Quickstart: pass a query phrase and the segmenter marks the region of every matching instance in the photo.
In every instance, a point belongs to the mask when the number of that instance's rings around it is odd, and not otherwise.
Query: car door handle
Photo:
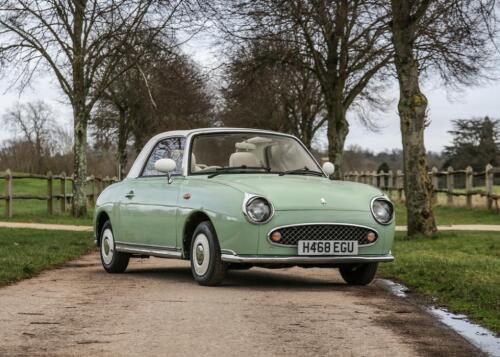
[[[135,196],[134,191],[131,191],[125,195],[126,198],[131,199]]]

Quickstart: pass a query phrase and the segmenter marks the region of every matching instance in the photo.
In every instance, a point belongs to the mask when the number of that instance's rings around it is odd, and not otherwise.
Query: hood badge
[[[320,201],[322,205],[326,205],[327,203],[327,201],[323,198],[321,198]]]

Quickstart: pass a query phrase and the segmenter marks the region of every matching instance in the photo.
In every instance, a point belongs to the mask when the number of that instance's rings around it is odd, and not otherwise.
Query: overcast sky
[[[426,84],[423,88],[429,102],[429,117],[431,121],[425,136],[427,150],[440,151],[450,142],[450,137],[447,131],[451,129],[451,119],[489,116],[495,118],[500,118],[500,82],[495,82],[478,87],[466,88],[459,92],[449,92],[435,85]],[[377,116],[377,124],[380,128],[379,132],[371,132],[356,120],[351,120],[350,132],[346,142],[347,146],[356,145],[377,152],[401,147],[401,139],[397,109],[398,90],[395,86],[388,94],[393,100],[386,113]],[[57,113],[60,122],[68,127],[72,127],[71,111],[66,102],[64,97],[49,75],[42,77],[38,77],[30,88],[20,95],[13,89],[6,92],[9,83],[4,79],[0,84],[0,116],[18,100],[23,101],[44,100],[53,106]],[[217,56],[209,40],[199,38],[184,46],[184,50],[191,55],[204,70],[210,70],[218,65]],[[4,127],[0,125],[0,141],[12,136]]]

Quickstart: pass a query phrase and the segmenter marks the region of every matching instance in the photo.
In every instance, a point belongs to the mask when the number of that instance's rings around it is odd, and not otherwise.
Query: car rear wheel
[[[115,242],[112,228],[111,224],[108,220],[104,225],[101,231],[100,242],[100,251],[101,261],[104,268],[108,273],[123,273],[126,269],[128,265],[130,256],[129,254],[116,251],[115,246]]]
[[[224,279],[227,268],[226,264],[222,261],[220,249],[217,237],[214,228],[210,222],[201,222],[194,231],[191,243],[190,257],[192,274],[195,280],[201,285],[211,286],[218,285]]]
[[[350,264],[342,266],[339,269],[341,275],[345,282],[350,285],[366,285],[372,282],[376,274],[378,267],[378,263],[367,263],[363,264]]]

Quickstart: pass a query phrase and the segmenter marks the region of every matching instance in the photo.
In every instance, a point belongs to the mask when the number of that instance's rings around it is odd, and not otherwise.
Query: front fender
[[[106,189],[102,191],[96,201],[96,205],[94,210],[93,221],[94,237],[96,241],[100,233],[99,228],[101,223],[102,215],[105,214],[109,219],[113,227],[113,232],[115,236],[120,236],[119,211],[120,194],[123,189],[123,185],[121,183],[117,183],[107,187]]]
[[[248,222],[242,212],[242,205],[244,197],[244,192],[232,187],[215,182],[205,180],[193,179],[185,181],[182,187],[183,191],[180,196],[178,216],[177,225],[178,223],[177,232],[181,232],[181,236],[178,242],[182,240],[182,233],[190,216],[196,212],[203,212],[209,217],[214,227],[217,234],[221,250],[226,251],[234,251],[240,254],[254,254],[258,248],[259,226]],[[184,194],[189,194],[190,198],[186,199],[183,198]]]

